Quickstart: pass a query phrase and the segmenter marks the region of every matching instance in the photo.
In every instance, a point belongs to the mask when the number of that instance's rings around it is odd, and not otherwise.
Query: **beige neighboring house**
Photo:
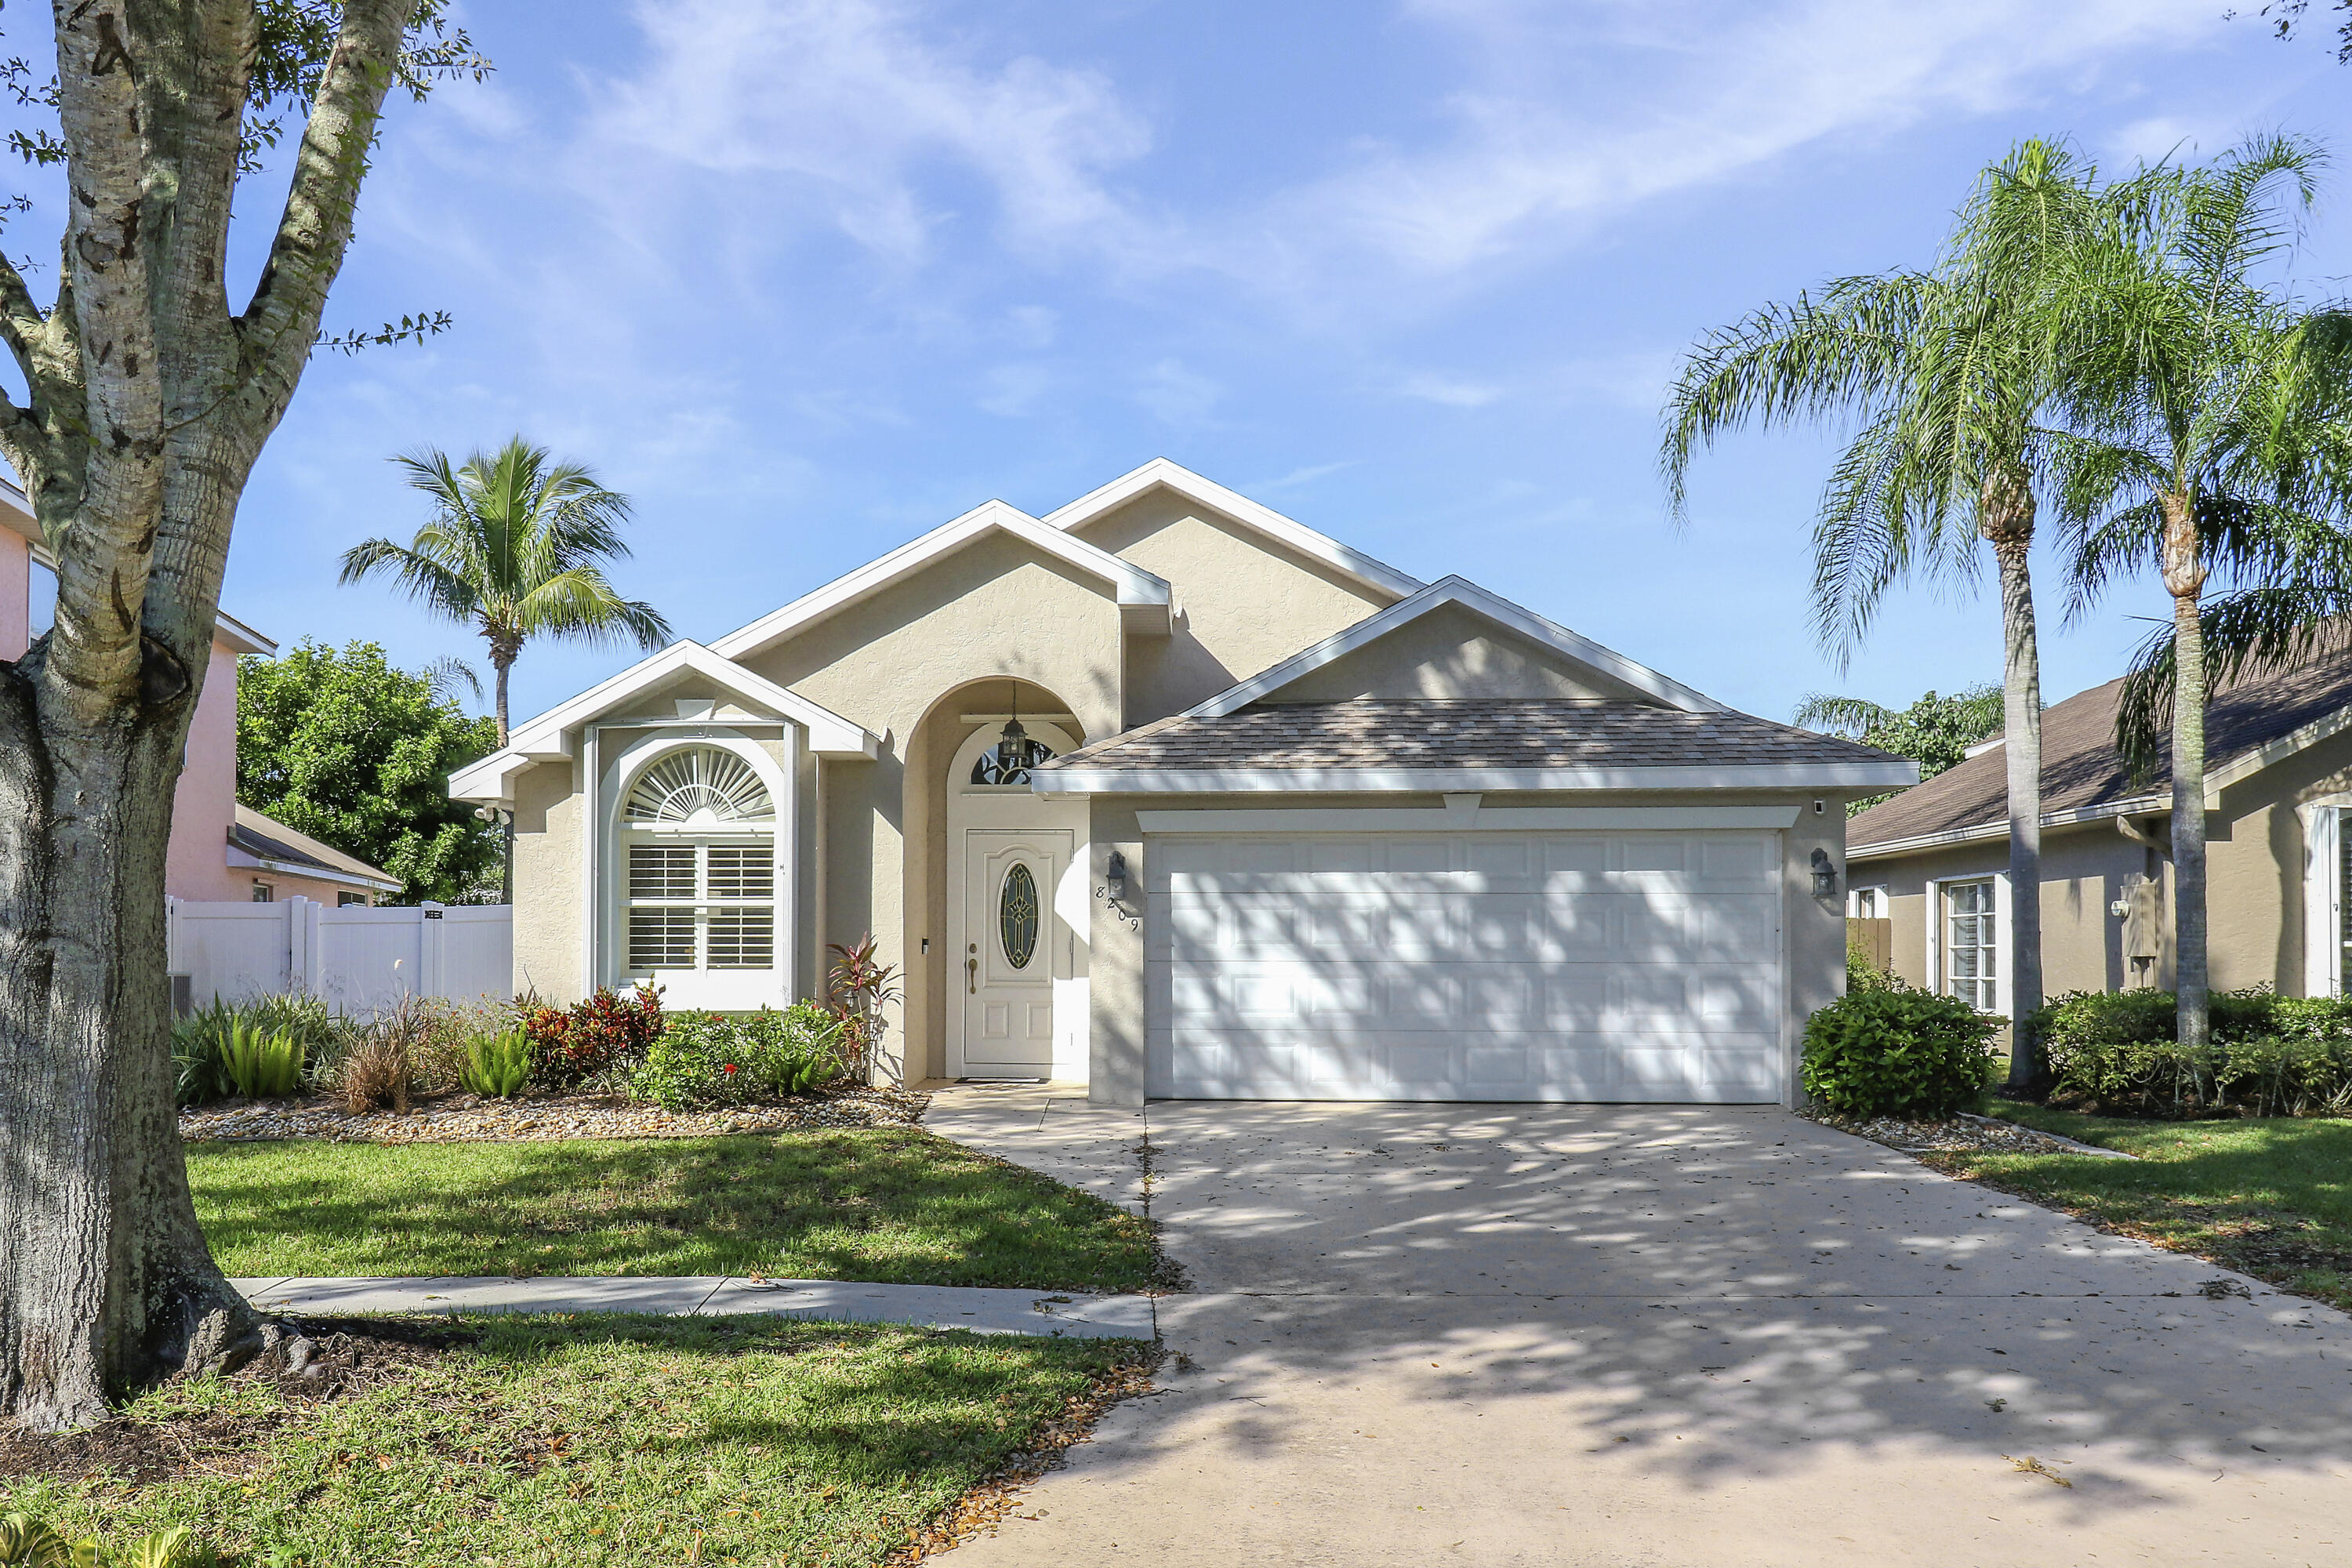
[[[2209,944],[2211,984],[2218,990],[2265,984],[2288,996],[2344,994],[2349,945],[2345,891],[2352,848],[2352,658],[2334,657],[2286,672],[2242,681],[2213,699],[2206,720]],[[2113,742],[2119,680],[2084,692],[2045,710],[2041,905],[2045,994],[2172,986],[2174,976],[2169,770],[2138,780],[2126,774]],[[1996,740],[1946,773],[1857,816],[1848,826],[1850,915],[1890,920],[1894,971],[1906,981],[1964,997],[2002,1017],[2011,1015],[2010,955],[2004,950],[2013,890],[2008,872],[2005,758]]]
[[[1844,801],[1916,778],[1909,762],[1746,715],[1458,577],[1428,584],[1163,459],[1038,518],[992,500],[708,646],[682,641],[514,730],[511,746],[453,777],[452,794],[515,813],[516,987],[568,998],[596,985],[659,982],[672,1005],[740,1010],[824,992],[827,948],[870,931],[907,978],[881,1067],[900,1079],[1058,1079],[1127,1106],[1151,1097],[1365,1100],[1790,1101],[1801,1022],[1842,985]]]
[[[183,900],[271,902],[299,896],[331,906],[371,903],[401,891],[403,884],[382,870],[312,840],[236,802],[236,660],[243,654],[276,655],[276,644],[224,613],[216,620],[211,658],[185,746],[183,770],[175,788],[166,868],[166,895]],[[41,531],[17,487],[0,479],[0,663],[15,662],[49,626],[57,582]]]

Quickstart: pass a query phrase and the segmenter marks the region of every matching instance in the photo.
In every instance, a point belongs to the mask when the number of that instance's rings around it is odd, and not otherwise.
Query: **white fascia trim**
[[[533,763],[571,759],[576,750],[570,731],[604,715],[636,694],[685,671],[698,673],[739,698],[773,710],[808,729],[810,749],[819,756],[871,759],[878,755],[880,740],[864,728],[747,669],[698,643],[683,639],[511,731],[509,747],[453,773],[448,789],[453,798],[494,802],[506,800],[512,777]],[[698,721],[725,725],[724,719]]]
[[[1164,632],[1171,601],[1171,585],[1163,579],[1117,556],[1045,524],[1001,500],[991,500],[876,560],[714,641],[712,650],[731,660],[752,656],[812,624],[880,592],[893,583],[993,531],[1006,531],[1110,584],[1123,612],[1132,607],[1141,616],[1156,610],[1158,625]]]
[[[1909,763],[1850,763],[1846,764],[1532,769],[1288,769],[1173,770],[1057,769],[1033,773],[1032,791],[1046,795],[1249,794],[1280,792],[1360,793],[1518,792],[1578,790],[1876,789],[1911,782]]]
[[[274,658],[278,652],[277,643],[226,614],[215,612],[215,640],[228,646],[233,652],[240,655],[252,654]]]
[[[1365,584],[1403,598],[1422,589],[1422,581],[1161,457],[1054,510],[1042,520],[1045,526],[1065,531],[1076,529],[1155,488],[1163,487],[1210,508]]]
[[[1290,810],[1146,810],[1136,813],[1140,831],[1151,835],[1471,831],[1723,829],[1786,829],[1796,825],[1801,807],[1790,805],[1746,806],[1565,807],[1477,808],[1466,813],[1441,808],[1305,808]]]
[[[234,869],[262,869],[281,875],[292,876],[367,889],[388,893],[399,893],[404,886],[399,882],[310,864],[257,856],[232,845],[226,853],[226,865]]]
[[[1444,605],[1459,605],[1676,709],[1691,712],[1722,712],[1724,706],[1687,687],[1502,598],[1458,575],[1449,575],[1188,710],[1186,717],[1211,718],[1225,716]]]

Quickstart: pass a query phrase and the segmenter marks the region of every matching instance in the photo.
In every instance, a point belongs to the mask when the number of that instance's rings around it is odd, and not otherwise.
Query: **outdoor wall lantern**
[[[1107,889],[1109,900],[1115,903],[1123,900],[1126,890],[1127,865],[1123,853],[1115,849],[1109,853],[1107,863]]]
[[[1013,774],[1024,772],[1029,763],[1027,733],[1016,716],[1009,720],[1003,728],[996,749],[1000,771],[1011,781]]]
[[[1811,851],[1811,863],[1814,896],[1822,899],[1834,898],[1838,891],[1837,871],[1825,849],[1816,847]]]

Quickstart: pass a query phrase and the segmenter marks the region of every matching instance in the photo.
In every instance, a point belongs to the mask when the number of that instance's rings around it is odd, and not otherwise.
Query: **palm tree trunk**
[[[2197,591],[2175,595],[2175,696],[2171,744],[2172,799],[2171,829],[2174,889],[2178,1040],[2184,1046],[2203,1047],[2210,1037],[2210,1005],[2207,929],[2205,784],[2205,721],[2207,674]]]
[[[494,639],[491,655],[494,669],[497,744],[502,750],[508,745],[509,737],[509,679],[514,654],[506,650],[503,644]],[[513,871],[515,831],[512,811],[500,812],[502,826],[501,885],[500,903],[509,908],[513,905]]]
[[[2042,1003],[2040,841],[2042,742],[2037,634],[2029,567],[2030,529],[2023,540],[2011,533],[1996,544],[2003,611],[2004,655],[2004,739],[2010,833],[2010,937],[2011,1043],[2008,1088],[2020,1093],[2032,1089],[2042,1076],[2040,1046],[2030,1019]]]

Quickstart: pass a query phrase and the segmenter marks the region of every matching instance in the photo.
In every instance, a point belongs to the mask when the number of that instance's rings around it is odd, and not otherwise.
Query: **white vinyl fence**
[[[373,1014],[410,994],[467,999],[512,994],[512,910],[510,906],[331,907],[299,897],[269,903],[168,900],[168,967],[173,977],[186,976],[185,999],[192,1006],[281,993],[312,993],[346,1014]]]

